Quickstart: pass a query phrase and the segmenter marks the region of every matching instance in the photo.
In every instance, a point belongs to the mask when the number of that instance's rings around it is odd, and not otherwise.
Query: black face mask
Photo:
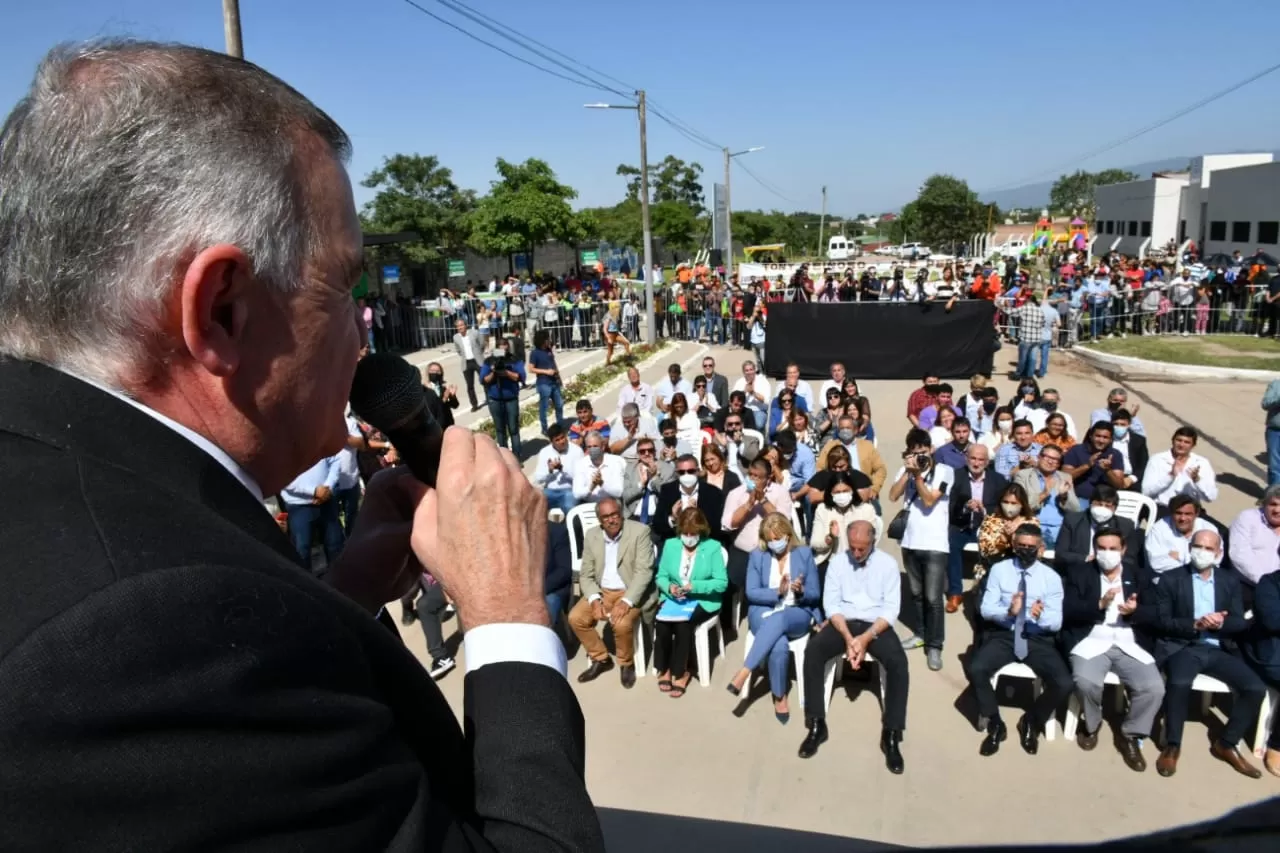
[[[665,446],[670,447],[675,447],[677,443],[677,436],[663,436],[663,442]]]
[[[429,373],[428,378],[429,382],[433,384],[442,384],[444,379],[443,374],[433,373]]]
[[[1053,412],[1057,410],[1058,406],[1058,401],[1054,400],[1055,401],[1042,401],[1041,406],[1046,411]]]
[[[1020,546],[1012,549],[1014,555],[1023,567],[1029,567],[1038,559],[1038,547]]]
[[[984,401],[983,406],[983,410],[987,413],[991,413],[995,411],[997,407],[997,402],[993,401]]]

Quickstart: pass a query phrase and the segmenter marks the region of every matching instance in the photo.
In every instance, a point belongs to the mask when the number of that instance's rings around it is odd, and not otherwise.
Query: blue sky
[[[920,183],[932,172],[951,172],[981,191],[1049,179],[1065,164],[1095,169],[1196,153],[1280,148],[1280,72],[1092,161],[1076,158],[1258,71],[1275,56],[1264,36],[1280,30],[1280,3],[1251,0],[1114,0],[1104,3],[919,0],[880,5],[850,0],[646,0],[641,4],[611,0],[465,0],[468,5],[638,88],[716,143],[734,147],[767,146],[744,163],[788,197],[780,198],[737,169],[733,178],[734,208],[819,209],[821,185],[829,186],[829,210],[846,215],[892,209],[913,198]],[[583,103],[620,99],[538,73],[447,29],[399,0],[242,0],[245,56],[285,79],[330,112],[352,135],[355,147],[351,170],[356,181],[397,151],[437,154],[464,187],[487,188],[496,158],[542,157],[579,193],[583,205],[612,204],[624,191],[615,166],[638,161],[635,118],[627,112],[583,110]],[[122,34],[223,48],[220,0],[45,0],[9,5],[0,39],[0,102],[6,112],[25,89],[41,53],[58,41]],[[650,120],[650,158],[670,153],[699,162],[720,181],[722,158]],[[460,20],[432,0],[417,1],[440,15]],[[497,38],[462,20],[491,42]]]

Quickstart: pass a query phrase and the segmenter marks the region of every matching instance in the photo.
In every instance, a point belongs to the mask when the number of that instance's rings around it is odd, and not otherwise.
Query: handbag
[[[907,525],[909,510],[904,508],[898,512],[888,526],[886,534],[888,538],[897,541],[901,541],[905,533]]]

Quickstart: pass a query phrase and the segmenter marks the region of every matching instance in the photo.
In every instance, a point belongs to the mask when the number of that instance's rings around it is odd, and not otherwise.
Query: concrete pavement
[[[903,777],[889,775],[878,750],[879,712],[875,674],[849,675],[838,685],[828,718],[832,740],[806,762],[795,755],[803,734],[798,687],[791,688],[792,723],[777,724],[765,688],[742,708],[722,688],[742,659],[742,642],[734,642],[713,668],[711,690],[694,685],[679,701],[659,693],[651,675],[626,692],[611,673],[586,686],[574,680],[586,665],[580,649],[569,663],[570,678],[587,720],[587,780],[597,807],[812,832],[906,845],[1084,842],[1104,840],[1216,817],[1233,808],[1280,794],[1280,780],[1270,776],[1254,782],[1208,756],[1208,730],[1193,709],[1177,776],[1163,780],[1154,771],[1156,748],[1147,742],[1148,772],[1138,775],[1127,769],[1110,743],[1111,720],[1096,750],[1088,754],[1060,737],[1028,757],[1011,738],[994,758],[978,757],[980,735],[966,716],[972,707],[960,658],[971,637],[960,613],[948,617],[944,670],[929,673],[920,652],[910,653],[912,679]],[[1172,383],[1143,381],[1128,385],[1131,402],[1138,403],[1152,453],[1166,450],[1174,427],[1190,423],[1202,432],[1198,451],[1209,458],[1218,475],[1220,495],[1209,511],[1225,524],[1255,502],[1265,480],[1261,383]],[[1045,387],[1056,387],[1080,431],[1115,382],[1055,352]],[[906,431],[905,403],[915,381],[866,381],[860,389],[872,400],[881,453],[892,469]],[[610,812],[611,850],[651,849],[654,838],[667,837],[658,818],[617,820]],[[645,369],[644,380],[655,384],[673,360],[686,364],[686,375],[696,370],[702,348],[686,342]],[[735,380],[745,351],[713,347],[721,373]],[[461,666],[440,685],[460,715],[463,680]],[[408,646],[425,662],[422,632],[417,626],[403,630]],[[594,406],[602,415],[615,410],[617,387],[599,395]],[[1012,724],[1029,696],[1006,701],[1005,720]],[[1005,400],[1012,395],[1015,382],[997,374],[993,382]],[[899,509],[887,501],[887,487],[882,495],[886,519]],[[1012,368],[1001,350],[996,370]],[[898,557],[897,544],[886,540],[883,549]],[[851,375],[858,376],[856,359],[848,360]],[[445,361],[451,382],[458,371]]]

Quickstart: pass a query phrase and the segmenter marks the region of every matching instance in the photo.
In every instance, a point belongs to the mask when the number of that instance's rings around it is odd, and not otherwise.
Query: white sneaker
[[[434,660],[429,670],[429,675],[434,679],[438,679],[454,668],[457,665],[453,658],[447,656]]]

